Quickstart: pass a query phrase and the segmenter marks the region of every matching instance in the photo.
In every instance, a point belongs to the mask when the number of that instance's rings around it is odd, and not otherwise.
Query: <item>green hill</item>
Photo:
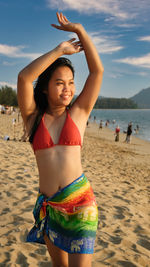
[[[138,108],[149,109],[150,109],[150,87],[142,90],[137,94],[130,98],[132,100],[138,105]]]

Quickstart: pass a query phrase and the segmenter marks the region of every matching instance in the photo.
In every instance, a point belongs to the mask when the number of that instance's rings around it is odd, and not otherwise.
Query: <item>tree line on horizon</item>
[[[94,107],[96,109],[134,109],[138,108],[137,104],[132,100],[131,99],[123,98],[112,98],[98,97]],[[17,96],[17,92],[10,87],[6,85],[7,86],[2,86],[0,89],[0,104],[6,106],[12,106],[17,107],[18,105]]]
[[[0,104],[6,106],[12,106],[16,107],[18,106],[17,95],[16,91],[14,90],[10,87],[6,85],[7,86],[2,86],[0,89]]]
[[[98,98],[95,104],[94,108],[97,109],[137,109],[138,107],[138,106],[132,99],[122,98],[112,98],[98,97]]]

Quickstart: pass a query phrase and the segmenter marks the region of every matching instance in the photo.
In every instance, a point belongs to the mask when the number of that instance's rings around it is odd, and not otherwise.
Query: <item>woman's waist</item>
[[[58,171],[45,171],[48,173],[41,174],[40,172],[39,178],[39,182],[40,192],[46,195],[47,196],[51,196],[74,181],[75,180],[82,175],[83,172],[81,166],[78,166],[78,168],[70,169],[72,168],[65,169],[65,170],[58,167],[57,170]]]

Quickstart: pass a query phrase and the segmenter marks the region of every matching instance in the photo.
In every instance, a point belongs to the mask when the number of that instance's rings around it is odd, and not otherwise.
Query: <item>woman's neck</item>
[[[57,117],[61,116],[66,110],[66,107],[60,107],[50,108],[48,107],[46,111],[46,113],[52,116]]]

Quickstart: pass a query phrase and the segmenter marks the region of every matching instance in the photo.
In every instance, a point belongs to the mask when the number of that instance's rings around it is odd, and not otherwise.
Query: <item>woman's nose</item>
[[[68,91],[69,88],[67,84],[65,84],[63,88],[63,91]]]

